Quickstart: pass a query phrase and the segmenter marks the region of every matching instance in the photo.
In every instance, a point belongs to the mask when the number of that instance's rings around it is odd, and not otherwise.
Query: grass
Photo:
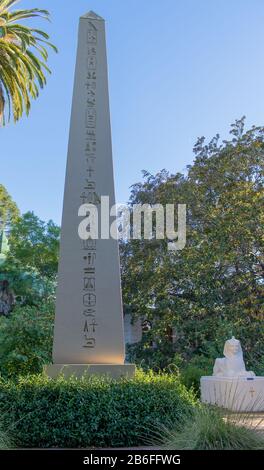
[[[161,446],[161,448],[168,450],[257,450],[264,449],[264,437],[258,426],[248,427],[245,425],[244,418],[240,419],[238,414],[236,417],[232,414],[214,407],[206,406],[201,406],[186,414],[177,427],[164,428],[156,434],[153,444]]]

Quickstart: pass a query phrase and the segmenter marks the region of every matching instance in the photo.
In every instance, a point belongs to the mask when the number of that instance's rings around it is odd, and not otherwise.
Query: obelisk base
[[[66,379],[72,377],[78,378],[94,376],[106,376],[112,379],[129,378],[134,377],[135,373],[135,364],[52,364],[50,365],[44,366],[44,372],[49,378],[55,379],[59,376],[62,376]]]

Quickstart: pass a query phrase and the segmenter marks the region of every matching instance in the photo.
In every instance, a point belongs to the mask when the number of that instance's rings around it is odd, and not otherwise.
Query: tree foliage
[[[3,185],[0,185],[0,242],[3,238],[4,229],[8,234],[4,239],[8,245],[8,249],[5,253],[1,255],[1,242],[0,245],[0,259],[1,263],[0,280],[8,280],[17,297],[22,299],[22,302],[37,304],[40,299],[47,299],[54,295],[58,265],[60,228],[51,220],[46,223],[38,218],[33,212],[28,212],[20,216],[16,203],[12,199]]]
[[[263,226],[264,220],[264,128],[254,127],[245,132],[243,118],[231,126],[231,140],[220,143],[218,135],[207,144],[204,138],[199,138],[194,148],[195,158],[186,175],[179,174],[173,175],[164,170],[154,176],[145,171],[144,181],[133,186],[130,203],[187,204],[187,245],[182,251],[170,252],[167,248],[167,240],[132,240],[121,245],[121,256],[124,303],[134,317],[143,316],[152,322],[152,330],[144,336],[143,341],[139,347],[134,348],[134,352],[139,359],[153,357],[151,343],[154,339],[156,346],[154,355],[164,352],[162,364],[172,360],[174,353],[181,353],[187,360],[194,354],[209,353],[215,355],[222,350],[224,339],[232,333],[240,336],[249,358],[263,352],[264,288]],[[171,346],[168,333],[173,328],[175,332],[175,344]]]
[[[20,262],[25,269],[35,268],[42,276],[53,277],[57,272],[58,260],[59,242],[60,228],[51,220],[46,223],[38,218],[33,212],[27,212],[17,219],[15,223],[12,225],[9,237],[10,254],[10,258],[14,258]]]
[[[18,217],[19,213],[18,209],[15,203],[9,194],[4,186],[0,184],[0,266],[5,262],[8,249],[8,245],[6,236],[6,232],[9,228],[11,223]]]
[[[0,317],[0,374],[4,376],[15,376],[30,373],[38,373],[42,371],[43,365],[51,362],[52,341],[54,316],[54,303],[42,303],[38,308],[29,306],[17,307],[8,318],[4,317]]]
[[[50,299],[54,297],[58,264],[59,248],[60,229],[52,220],[46,223],[41,220],[32,212],[28,212],[18,218],[11,226],[8,240],[9,244],[9,251],[4,265],[2,269],[2,277],[8,279],[17,296],[21,297],[22,303],[28,303],[37,305],[41,299]]]
[[[5,187],[1,184],[0,185],[0,231],[6,228],[6,226],[16,219],[19,215],[19,211],[16,204],[12,199]]]

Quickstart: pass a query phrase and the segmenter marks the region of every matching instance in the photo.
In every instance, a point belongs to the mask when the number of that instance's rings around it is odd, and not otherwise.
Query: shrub
[[[17,382],[5,379],[0,379],[0,413],[4,413],[5,425],[12,427],[17,443],[21,447],[55,447],[74,448],[78,447],[135,446],[144,444],[153,431],[153,427],[179,420],[184,412],[195,405],[196,401],[193,394],[184,387],[177,376],[163,374],[145,373],[138,371],[134,379],[124,379],[116,381],[105,378],[85,378],[78,380],[73,378],[67,381],[62,378],[52,380],[40,375],[36,376],[20,377]]]
[[[146,341],[148,335],[144,334],[141,342],[130,344],[126,344],[126,355],[128,362],[135,363],[145,371],[152,370],[157,372],[166,368],[172,361],[173,356],[172,345],[167,343],[163,342],[162,347],[155,348]]]
[[[11,439],[9,435],[5,430],[4,427],[1,421],[0,426],[0,450],[6,450],[11,448],[12,447],[12,443]]]
[[[169,429],[164,427],[162,432],[158,431],[159,436],[158,441],[162,448],[169,450],[171,449],[188,450],[249,450],[264,449],[264,437],[258,430],[251,428],[247,428],[244,422],[234,421],[231,414],[224,417],[222,411],[212,407],[202,406],[194,409],[188,414],[187,412],[180,423],[174,428]]]
[[[214,360],[205,356],[201,355],[194,355],[190,361],[180,368],[180,372],[182,381],[187,388],[193,388],[198,394],[200,390],[200,380],[201,376],[208,375],[212,375]]]
[[[47,303],[37,307],[33,307],[25,306],[16,308],[10,317],[0,317],[0,373],[5,376],[15,376],[19,374],[38,373],[41,371],[44,364],[51,362],[52,340],[54,309],[53,303]]]

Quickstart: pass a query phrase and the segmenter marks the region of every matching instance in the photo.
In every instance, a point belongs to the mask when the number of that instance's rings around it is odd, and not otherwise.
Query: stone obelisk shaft
[[[54,338],[53,358],[54,364],[124,364],[124,342],[118,242],[112,239],[80,240],[78,233],[78,227],[82,219],[78,214],[79,206],[90,203],[97,205],[100,220],[100,196],[109,196],[110,208],[115,202],[111,141],[105,30],[104,20],[93,13],[89,13],[80,19],[77,56],[66,175],[61,240]]]

